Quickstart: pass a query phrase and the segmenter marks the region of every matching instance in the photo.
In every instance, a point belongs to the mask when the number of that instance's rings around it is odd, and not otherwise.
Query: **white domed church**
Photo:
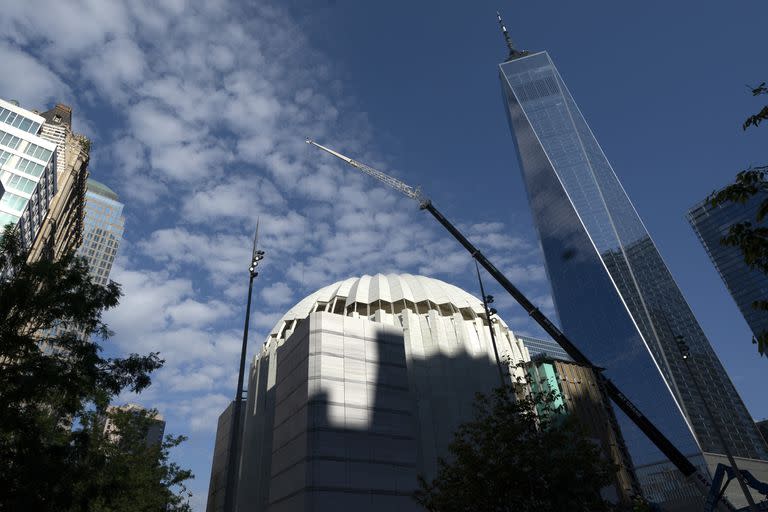
[[[245,415],[237,500],[239,512],[346,511],[419,511],[411,496],[417,485],[417,475],[433,478],[439,456],[444,456],[458,426],[472,417],[475,393],[490,391],[500,383],[483,303],[468,293],[440,280],[406,274],[377,275],[346,279],[316,291],[289,310],[273,328],[251,366]],[[530,360],[527,350],[502,321],[495,316],[492,322],[501,359],[509,362],[509,374],[515,376],[517,362]]]

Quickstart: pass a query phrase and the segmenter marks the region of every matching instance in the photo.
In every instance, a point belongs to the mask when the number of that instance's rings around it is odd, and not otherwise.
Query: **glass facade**
[[[720,240],[728,234],[731,225],[743,222],[751,222],[754,226],[758,209],[761,203],[768,198],[768,192],[762,192],[744,204],[726,203],[713,209],[704,202],[700,203],[689,210],[687,218],[707,252],[753,333],[757,336],[768,331],[768,312],[752,308],[753,301],[768,300],[768,276],[757,270],[748,268],[739,248],[720,245]]]
[[[728,424],[730,448],[738,456],[768,460],[768,453],[746,409],[690,309],[608,161],[546,51],[538,52],[499,65],[503,99],[543,252],[555,304],[563,330],[596,365],[606,368],[605,372],[682,452],[696,458],[702,452],[723,453],[701,402],[706,399],[720,421]],[[664,460],[663,456],[621,412],[617,413],[635,466]],[[675,336],[683,336],[691,349],[693,367],[704,390],[698,394],[678,352]]]
[[[123,233],[124,225],[123,204],[118,201],[118,197],[116,193],[101,183],[89,179],[86,194],[86,209],[83,242],[77,253],[88,261],[92,275],[98,283],[104,285],[108,283],[110,273]]]
[[[44,118],[14,104],[0,100],[0,181],[2,188],[0,195],[0,228],[8,224],[18,225],[22,243],[27,250],[32,246],[50,205],[51,200],[56,192],[56,163],[52,157],[57,145],[44,140],[37,135]]]
[[[0,105],[0,123],[4,123],[19,129],[24,132],[36,134],[39,130],[42,123],[41,121],[33,119],[21,112],[15,111],[16,109],[6,108],[6,106]]]
[[[528,350],[531,358],[541,355],[547,356],[567,361],[572,361],[569,355],[553,340],[548,340],[526,336],[516,335],[516,336]]]

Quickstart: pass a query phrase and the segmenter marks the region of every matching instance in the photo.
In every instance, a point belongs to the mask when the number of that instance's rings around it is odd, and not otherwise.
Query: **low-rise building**
[[[576,363],[571,360],[552,356],[546,352],[542,352],[533,357],[527,366],[531,388],[534,392],[552,393],[554,400],[553,407],[559,407],[562,414],[572,416],[587,437],[600,447],[605,457],[617,467],[612,485],[602,491],[605,498],[614,503],[630,504],[633,497],[641,495],[639,483],[633,469],[632,462],[608,398],[593,369]]]

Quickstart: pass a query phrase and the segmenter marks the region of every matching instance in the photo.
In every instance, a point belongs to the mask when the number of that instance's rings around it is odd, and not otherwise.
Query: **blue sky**
[[[496,66],[507,54],[494,17],[500,7],[519,47],[550,53],[754,418],[768,417],[768,405],[761,393],[766,360],[757,357],[748,329],[683,216],[687,208],[730,179],[740,167],[767,161],[765,129],[741,132],[741,120],[761,107],[744,86],[766,80],[762,21],[768,16],[765,3],[640,2],[372,2],[291,0],[259,3],[162,1],[34,0],[4,4],[0,25],[0,97],[19,99],[24,107],[46,109],[58,100],[74,106],[75,129],[93,138],[92,175],[118,191],[126,205],[126,236],[112,277],[124,285],[124,303],[107,317],[116,334],[109,353],[161,351],[167,362],[151,389],[134,400],[159,408],[168,420],[167,431],[191,436],[175,457],[198,475],[192,486],[198,511],[204,509],[216,418],[233,394],[246,288],[249,238],[259,215],[267,258],[256,286],[251,347],[257,347],[282,312],[316,288],[354,274],[393,271],[424,273],[477,292],[469,257],[415,205],[305,146],[307,135],[422,187],[447,216],[464,227],[521,288],[552,314],[549,290],[502,105]],[[518,308],[489,282],[512,329],[538,334]]]

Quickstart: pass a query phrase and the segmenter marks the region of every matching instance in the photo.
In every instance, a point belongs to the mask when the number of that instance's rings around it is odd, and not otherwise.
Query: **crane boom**
[[[526,311],[533,320],[541,327],[577,362],[595,369],[599,380],[610,398],[666,457],[707,496],[709,492],[710,482],[634,404],[611,380],[604,376],[601,369],[593,364],[555,324],[543,313],[478,250],[435,206],[416,189],[369,166],[365,165],[317,143],[307,138],[307,143],[315,146],[346,162],[350,165],[386,184],[410,198],[418,200],[420,208],[429,211],[471,255]],[[728,510],[727,505],[721,504],[721,509]]]
[[[401,181],[369,166],[339,153],[316,142],[307,137],[306,143],[314,146],[342,160],[366,174],[373,177],[383,183],[398,191],[408,197],[417,201],[421,204],[429,201],[424,197],[419,189],[412,187]]]

